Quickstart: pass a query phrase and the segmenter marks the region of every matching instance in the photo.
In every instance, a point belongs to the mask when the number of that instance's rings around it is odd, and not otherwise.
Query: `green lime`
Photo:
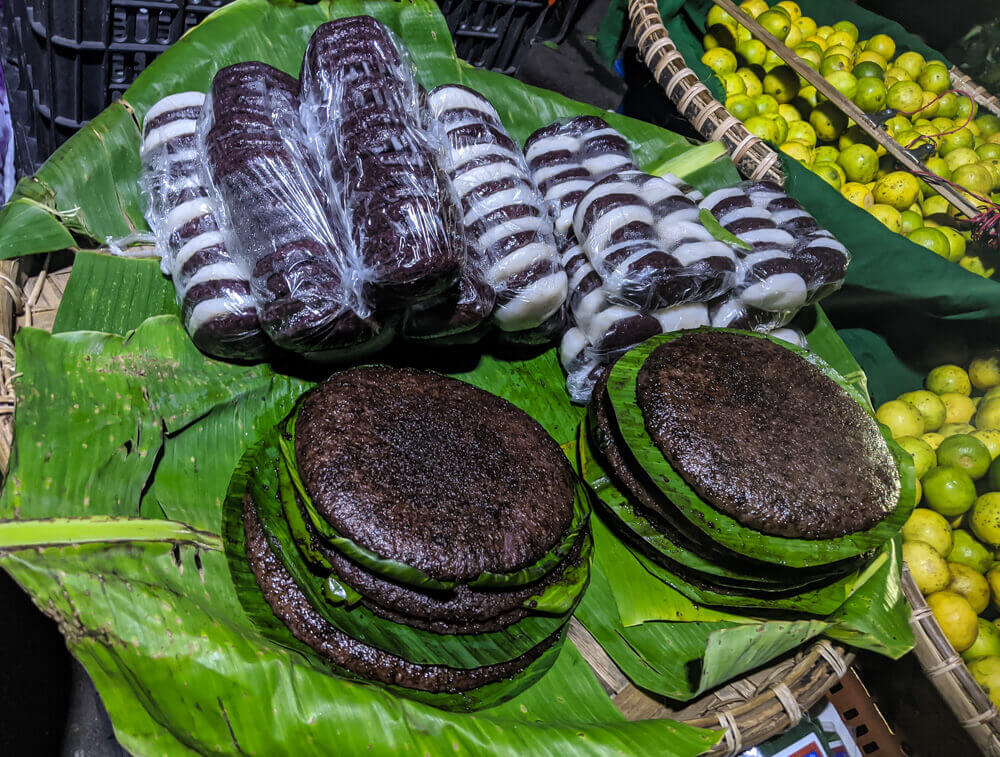
[[[972,384],[967,372],[958,365],[950,364],[944,364],[936,367],[929,372],[925,380],[926,389],[940,396],[946,393],[954,393],[968,397],[972,390]]]
[[[1000,116],[989,114],[981,114],[974,120],[980,130],[980,135],[985,139],[996,133],[1000,132]]]
[[[923,226],[923,216],[915,211],[909,210],[901,212],[901,226],[900,233],[907,235],[914,230]]]
[[[973,480],[983,477],[987,472],[992,461],[988,448],[979,440],[969,434],[956,434],[945,439],[937,449],[937,456],[938,464],[944,466],[955,466],[961,468],[967,472]]]
[[[919,184],[913,175],[904,171],[893,171],[879,179],[873,191],[876,202],[888,204],[900,211],[908,209],[919,198]]]
[[[909,436],[907,437],[901,437],[895,440],[904,450],[910,454],[914,462],[915,473],[918,479],[928,472],[932,468],[937,466],[937,457],[934,449],[925,441],[918,437]]]
[[[775,37],[782,41],[787,38],[791,28],[791,20],[788,14],[779,9],[771,9],[758,16],[756,20],[763,28]]]
[[[875,79],[881,83],[883,82],[884,74],[883,68],[873,61],[862,61],[853,67],[852,72],[859,81],[866,78],[870,78]]]
[[[981,573],[985,573],[990,567],[993,560],[992,553],[982,544],[975,539],[968,531],[955,528],[952,532],[952,547],[946,558],[947,562],[954,562],[966,565]]]
[[[987,160],[1000,159],[1000,144],[992,143],[987,142],[974,149],[981,159]]]
[[[752,64],[762,65],[766,59],[767,49],[762,41],[754,39],[750,39],[737,44],[736,49],[736,53],[743,65]],[[737,71],[736,67],[734,67],[733,71]]]
[[[947,92],[938,100],[938,108],[937,115],[940,117],[953,118],[957,115],[958,107],[958,97],[955,93]]]
[[[777,124],[773,120],[763,116],[756,115],[749,118],[745,121],[745,126],[750,133],[765,141],[771,142],[775,142],[778,134]]]
[[[842,150],[837,162],[844,171],[846,178],[850,181],[865,184],[874,179],[878,166],[878,157],[872,148],[862,144],[854,144]]]
[[[860,128],[856,123],[847,128],[844,132],[838,139],[838,149],[843,150],[852,145],[857,144],[863,144],[877,151],[878,145],[874,139]]]
[[[814,162],[831,162],[836,163],[839,157],[839,150],[835,147],[831,145],[824,145],[816,148],[814,152]]]
[[[966,245],[966,240],[958,231],[948,226],[942,225],[937,229],[947,237],[951,248],[949,259],[953,262],[958,262],[965,255]]]
[[[858,88],[857,78],[847,70],[838,70],[824,75],[824,78],[848,100],[853,100],[857,94]]]
[[[910,81],[901,81],[892,85],[888,90],[886,101],[889,107],[906,114],[914,112],[923,105],[923,91],[918,83]]]
[[[993,657],[1000,656],[1000,630],[992,622],[980,617],[977,622],[979,629],[976,640],[971,647],[961,653],[962,659],[968,663],[987,657]]]
[[[794,121],[789,124],[788,140],[793,141],[800,142],[810,147],[815,147],[817,140],[817,136],[813,127],[807,121]]]
[[[828,101],[820,104],[814,108],[810,115],[809,121],[815,130],[818,138],[823,141],[834,141],[847,128],[847,117],[833,104]]]
[[[735,72],[737,68],[737,60],[735,55],[729,50],[722,47],[717,47],[707,51],[701,58],[702,62],[716,73],[720,77],[727,73]]]
[[[951,247],[946,236],[937,229],[927,226],[923,226],[912,231],[907,237],[910,241],[931,251],[947,259],[950,257],[950,253]]]
[[[889,35],[883,34],[876,34],[869,39],[865,46],[865,50],[876,52],[885,60],[890,60],[894,57],[896,48],[895,42]]]
[[[843,185],[846,179],[842,168],[835,163],[829,162],[814,162],[813,166],[808,166],[812,172],[824,179],[826,182],[839,191]]]
[[[730,113],[739,120],[744,122],[748,119],[756,115],[756,105],[753,99],[744,94],[740,95],[735,95],[727,99],[725,104]]]
[[[777,114],[779,105],[778,101],[772,96],[768,94],[760,94],[752,98],[755,104],[758,115]]]
[[[834,54],[825,56],[820,65],[819,71],[825,78],[836,71],[850,71],[852,67],[851,60],[847,55]]]
[[[960,148],[971,148],[974,142],[974,135],[966,126],[957,131],[941,136],[939,143],[939,153],[942,157],[946,156],[953,151]]]
[[[955,117],[964,121],[970,117],[977,109],[973,100],[966,96],[959,96],[958,99],[957,111]]]
[[[950,87],[950,77],[947,68],[937,65],[926,65],[916,79],[917,83],[921,86],[923,90],[931,92],[936,96],[945,93]]]
[[[795,98],[799,91],[799,78],[793,69],[786,65],[779,65],[768,72],[765,76],[763,82],[764,92],[773,97],[779,103],[789,103]]]
[[[857,79],[856,91],[853,99],[856,105],[864,112],[871,113],[884,109],[887,101],[887,90],[884,83],[880,79],[874,78]]]
[[[973,480],[965,470],[959,467],[950,465],[940,465],[927,472],[921,480],[924,494],[924,500],[930,508],[947,517],[952,517],[963,514],[972,507],[976,500],[976,488]]]
[[[857,26],[849,21],[843,20],[837,22],[833,25],[833,29],[837,32],[841,32],[846,33],[855,43],[859,38],[859,31]]]

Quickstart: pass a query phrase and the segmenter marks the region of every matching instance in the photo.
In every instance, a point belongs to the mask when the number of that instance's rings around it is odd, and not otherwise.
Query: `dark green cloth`
[[[949,333],[974,341],[1000,341],[1000,283],[977,276],[889,231],[866,212],[853,205],[798,162],[782,154],[787,192],[801,203],[852,252],[852,260],[844,288],[823,301],[823,306],[868,376],[873,399],[877,404],[916,386],[928,366],[921,363],[921,347],[931,333],[946,340]],[[660,0],[659,7],[672,40],[689,65],[720,99],[725,95],[721,83],[700,60],[704,50],[701,40],[711,0]],[[896,41],[898,51],[914,50],[926,57],[949,61],[899,25],[844,0],[797,0],[804,13],[823,25],[846,19],[858,25],[862,39],[884,32]],[[608,59],[617,56],[627,28],[626,0],[613,0],[598,38],[598,51]]]

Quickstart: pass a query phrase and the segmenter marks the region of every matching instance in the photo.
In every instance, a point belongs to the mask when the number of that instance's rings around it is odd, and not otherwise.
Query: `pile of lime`
[[[755,135],[776,144],[893,231],[979,275],[989,277],[994,273],[976,254],[967,254],[968,232],[958,232],[948,224],[955,210],[930,184],[905,171],[897,170],[893,157],[723,9],[715,5],[708,11],[703,62],[717,74],[726,90],[726,108]],[[895,41],[885,33],[859,40],[859,29],[848,20],[825,26],[804,15],[795,1],[783,0],[771,7],[763,0],[747,0],[739,6],[867,114],[892,108],[899,112],[884,123],[893,140],[910,149],[924,143],[934,147],[934,155],[924,161],[929,171],[985,198],[1000,200],[1000,179],[1000,116],[977,115],[974,101],[951,91],[947,64],[910,51],[897,54]],[[966,195],[973,206],[983,205],[973,195]]]
[[[918,586],[946,636],[996,703],[1000,706],[1000,350],[974,357],[967,369],[953,364],[937,366],[926,376],[924,389],[907,392],[877,408],[876,417],[890,428],[896,441],[912,455],[918,479],[918,506],[903,528],[903,556]]]

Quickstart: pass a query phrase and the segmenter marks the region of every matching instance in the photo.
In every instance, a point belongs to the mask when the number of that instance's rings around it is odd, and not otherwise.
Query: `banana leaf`
[[[657,346],[679,336],[667,334],[649,340],[622,357],[612,369],[608,383],[608,392],[615,411],[619,429],[636,459],[653,482],[690,522],[726,548],[753,558],[791,567],[806,567],[822,565],[854,557],[879,548],[899,531],[915,505],[915,476],[911,457],[895,443],[887,427],[877,424],[900,473],[901,487],[898,503],[890,515],[871,529],[831,539],[812,540],[773,536],[743,526],[734,518],[723,513],[701,499],[663,456],[647,433],[641,411],[635,401],[635,385],[636,375],[647,357]],[[759,338],[768,338],[776,344],[801,356],[850,394],[858,403],[867,408],[867,398],[817,355],[783,341],[760,335],[750,335]]]
[[[299,475],[293,441],[297,411],[283,423],[283,430],[274,437],[282,455],[282,466],[295,488],[296,498],[315,531],[332,546],[369,570],[402,583],[425,588],[447,590],[456,587],[456,582],[433,579],[422,571],[399,561],[383,558],[340,534],[316,509]],[[471,588],[504,587],[520,586],[540,580],[565,558],[575,545],[589,518],[588,500],[584,491],[577,486],[570,526],[559,542],[536,562],[518,571],[508,574],[485,572],[468,583]]]

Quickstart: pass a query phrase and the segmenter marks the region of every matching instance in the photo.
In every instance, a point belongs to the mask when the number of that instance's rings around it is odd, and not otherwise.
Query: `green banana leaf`
[[[895,443],[889,430],[880,423],[879,428],[900,473],[901,491],[897,505],[892,514],[871,529],[831,539],[808,540],[773,536],[742,526],[739,522],[703,501],[663,457],[647,433],[641,411],[635,401],[635,377],[650,353],[662,343],[678,338],[679,334],[666,334],[649,340],[625,355],[615,364],[608,381],[608,393],[614,408],[619,428],[639,464],[660,490],[688,520],[721,545],[746,556],[791,567],[811,567],[851,558],[880,547],[900,530],[915,505],[915,476],[911,457]],[[760,335],[751,335],[757,338],[764,338],[803,357],[843,388],[861,405],[867,407],[867,399],[819,356],[780,340]]]
[[[989,321],[995,329],[1000,315],[1000,282],[977,276],[886,229],[868,213],[850,203],[817,176],[784,153],[779,153],[786,178],[785,189],[852,252],[844,288],[824,299],[824,307],[839,327],[878,327],[890,312],[905,318],[915,329],[923,328],[929,317],[960,322]],[[719,101],[726,101],[722,82],[701,62],[706,16],[712,0],[658,0],[658,7],[670,37],[688,65]],[[846,19],[858,25],[862,39],[882,32],[894,38],[898,52],[913,50],[930,59],[940,59],[951,65],[944,56],[895,23],[846,0],[803,0],[799,4],[803,12],[823,25]],[[598,36],[598,53],[607,64],[618,55],[628,29],[627,0],[612,0]],[[990,252],[989,265],[1000,256]]]

